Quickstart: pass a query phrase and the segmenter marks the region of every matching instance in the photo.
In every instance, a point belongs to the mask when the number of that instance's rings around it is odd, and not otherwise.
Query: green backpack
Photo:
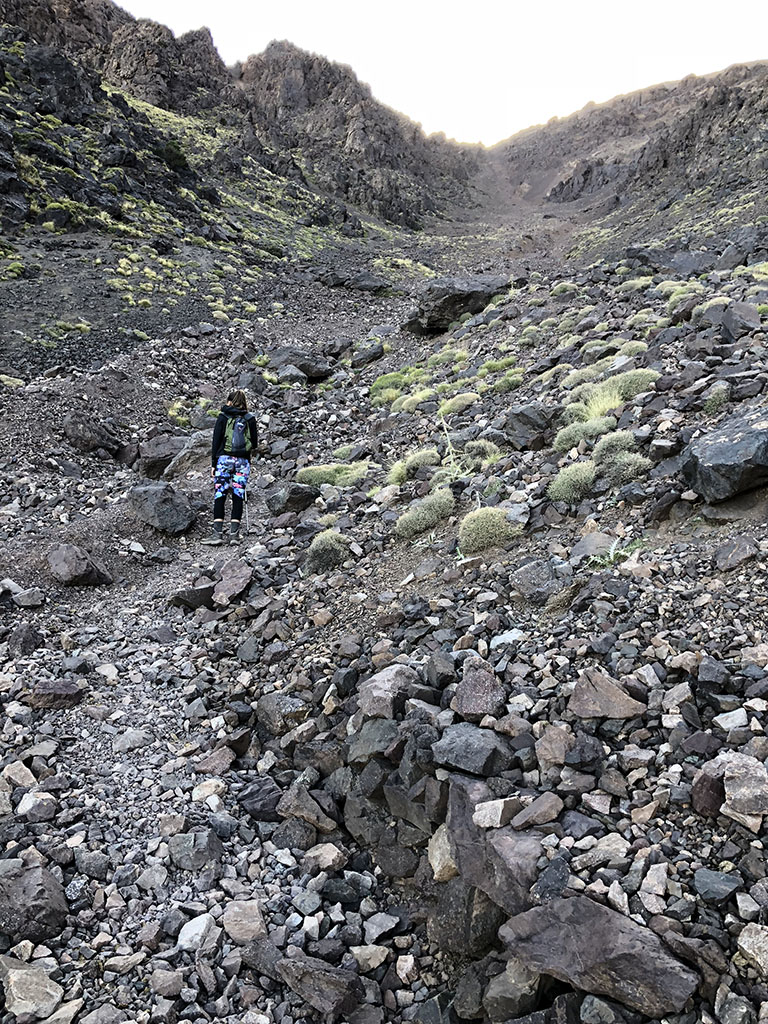
[[[225,433],[224,450],[227,455],[240,458],[248,458],[252,450],[252,442],[249,422],[253,417],[247,413],[241,416],[228,417]]]

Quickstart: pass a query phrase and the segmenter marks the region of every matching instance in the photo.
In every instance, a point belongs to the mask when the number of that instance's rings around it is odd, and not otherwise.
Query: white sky
[[[303,48],[350,65],[378,99],[422,124],[427,132],[442,131],[460,141],[491,144],[529,126],[571,113],[590,101],[598,102],[657,83],[720,70],[734,63],[768,59],[768,2],[764,0],[716,0],[641,0],[632,4],[613,0],[477,0],[473,4],[433,0],[269,0],[122,0],[121,6],[137,17],[148,17],[167,25],[177,34],[208,25],[220,54],[228,65],[262,50],[273,39],[287,39]]]

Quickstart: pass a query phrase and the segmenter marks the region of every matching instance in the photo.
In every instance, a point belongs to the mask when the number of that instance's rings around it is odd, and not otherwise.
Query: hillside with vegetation
[[[227,69],[204,30],[180,38],[103,0],[0,0],[0,302],[2,306],[0,465],[0,1020],[5,1024],[172,1024],[176,1022],[400,1024],[761,1024],[768,1008],[768,893],[764,822],[768,809],[768,525],[768,216],[765,211],[764,64],[650,89],[527,131],[487,151],[446,143],[378,104],[350,71],[284,42]],[[260,426],[241,538],[230,545],[204,546],[210,527],[211,432],[219,409],[232,389],[244,389]]]

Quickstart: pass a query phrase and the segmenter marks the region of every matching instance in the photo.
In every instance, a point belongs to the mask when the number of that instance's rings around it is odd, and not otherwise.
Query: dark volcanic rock
[[[624,916],[585,897],[580,896],[569,899],[558,899],[514,917],[500,929],[500,937],[529,968],[555,977],[587,992],[606,996],[649,1016],[658,1017],[681,1010],[697,987],[698,976],[669,954],[653,932]]]
[[[188,498],[168,483],[138,485],[132,488],[129,495],[131,504],[138,518],[147,524],[161,531],[175,536],[184,532],[194,523],[196,516]]]
[[[490,730],[478,728],[468,723],[461,723],[448,727],[440,740],[433,745],[432,750],[437,763],[478,775],[488,776],[497,774],[509,767],[513,758],[512,751],[507,741]]]
[[[123,442],[119,430],[111,419],[72,412],[67,414],[63,422],[63,430],[66,437],[77,450],[83,452],[102,450],[114,455],[122,446]]]
[[[57,581],[67,586],[98,586],[112,584],[112,578],[106,570],[85,550],[75,545],[69,544],[58,544],[48,552],[47,559],[52,574]]]
[[[347,1013],[358,1007],[363,1000],[364,990],[360,978],[353,972],[331,966],[319,959],[302,955],[293,959],[284,959],[278,963],[276,969],[279,975],[299,996],[320,1013],[329,1015],[332,1021],[341,1013]]]
[[[24,868],[9,865],[8,869],[0,873],[0,932],[10,937],[13,943],[26,939],[36,943],[40,943],[58,936],[65,925],[68,908],[63,888],[50,872],[41,867]]]
[[[719,502],[768,482],[768,408],[762,405],[729,417],[714,429],[695,439],[683,453],[683,475],[690,486],[708,502]]]
[[[320,495],[319,488],[298,483],[289,483],[274,491],[266,497],[266,503],[269,510],[273,515],[279,515],[285,512],[295,512],[302,511],[310,507]]]
[[[474,277],[439,278],[430,282],[419,296],[418,307],[403,325],[405,329],[419,335],[443,332],[464,313],[476,313],[481,311],[495,295],[505,290],[509,284],[509,279],[501,276],[478,275]]]

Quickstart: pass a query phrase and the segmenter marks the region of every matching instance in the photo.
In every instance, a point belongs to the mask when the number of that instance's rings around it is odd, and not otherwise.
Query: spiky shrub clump
[[[442,461],[437,450],[433,448],[417,450],[402,459],[397,461],[391,468],[387,477],[387,484],[401,484],[408,480],[413,479],[421,466],[437,466]]]
[[[558,431],[554,443],[555,451],[564,452],[576,446],[583,440],[595,438],[612,430],[616,425],[616,419],[606,416],[589,419],[585,421],[576,421]]]
[[[601,468],[605,477],[612,486],[617,487],[646,476],[653,464],[651,460],[637,452],[629,451],[619,452],[610,462],[604,464]]]
[[[368,462],[325,464],[304,467],[297,472],[296,479],[300,483],[316,486],[323,484],[330,484],[340,487],[347,487],[354,486],[364,479],[368,469]]]
[[[310,545],[304,567],[307,573],[323,573],[343,563],[348,554],[349,539],[331,529],[327,529],[315,536]]]
[[[619,352],[621,355],[630,357],[636,355],[638,355],[647,351],[648,347],[647,343],[636,340],[629,340],[620,347]]]
[[[510,523],[503,508],[480,508],[469,512],[460,523],[458,540],[461,551],[468,554],[506,545],[523,531],[519,525]]]
[[[409,539],[436,527],[441,521],[449,516],[453,510],[455,502],[452,492],[447,487],[435,492],[422,499],[419,503],[399,517],[395,525],[395,531],[398,536],[405,539]]]
[[[472,470],[476,470],[487,464],[497,461],[501,454],[497,445],[490,441],[483,439],[478,439],[468,442],[464,447],[464,454]]]
[[[594,462],[600,467],[609,462],[618,455],[629,451],[633,451],[635,447],[635,439],[631,431],[625,430],[618,430],[607,434],[597,443],[592,454]]]
[[[596,477],[597,468],[592,460],[575,463],[562,469],[550,485],[547,493],[551,500],[575,503],[583,499],[590,493]]]
[[[419,389],[411,395],[404,398],[400,406],[403,412],[411,413],[415,411],[419,406],[428,401],[435,396],[435,392],[433,388]]]
[[[474,392],[464,392],[442,402],[439,408],[439,414],[443,416],[463,412],[477,401],[480,396]]]
[[[508,371],[493,383],[493,390],[499,393],[507,393],[520,387],[523,382],[523,373],[522,369],[514,369]]]

